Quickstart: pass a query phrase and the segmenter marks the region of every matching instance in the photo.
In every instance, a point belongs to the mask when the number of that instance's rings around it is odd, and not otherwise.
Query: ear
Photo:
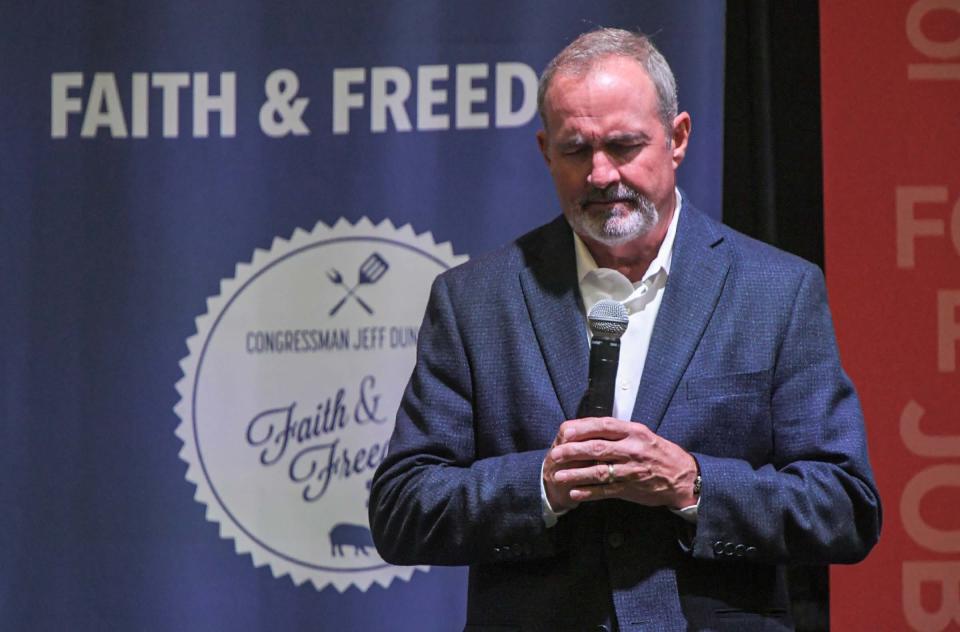
[[[675,118],[673,122],[672,143],[672,156],[674,169],[678,168],[682,162],[685,156],[692,127],[690,115],[686,112],[681,112]]]
[[[548,167],[552,164],[548,155],[548,140],[546,131],[541,129],[536,134],[538,145],[542,155]]]

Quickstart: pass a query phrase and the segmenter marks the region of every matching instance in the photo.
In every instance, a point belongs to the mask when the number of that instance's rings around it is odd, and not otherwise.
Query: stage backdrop
[[[857,2],[821,2],[826,258],[827,279],[844,362],[859,389],[866,414],[872,460],[885,511],[881,542],[865,563],[851,568],[834,567],[831,577],[831,615],[837,630],[960,630],[960,512],[957,508],[960,464],[960,174],[960,0],[919,0],[895,3]]]
[[[385,565],[372,548],[365,515],[370,476],[383,456],[399,397],[413,363],[417,333],[430,282],[440,271],[494,247],[558,214],[553,188],[536,146],[536,77],[549,58],[576,34],[600,24],[636,28],[654,34],[678,74],[682,107],[693,113],[693,142],[680,178],[690,199],[719,217],[724,6],[722,2],[567,1],[245,2],[5,2],[0,9],[0,235],[2,381],[0,407],[0,625],[5,630],[452,630],[463,623],[465,571],[446,568],[401,568]]]

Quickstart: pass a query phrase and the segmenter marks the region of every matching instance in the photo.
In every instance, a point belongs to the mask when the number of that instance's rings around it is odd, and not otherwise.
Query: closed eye
[[[575,144],[577,145],[568,145],[561,147],[561,154],[568,156],[573,156],[585,154],[588,149],[586,145]]]
[[[623,155],[635,153],[643,149],[647,143],[643,142],[618,142],[607,145],[607,150],[612,154],[619,155]]]

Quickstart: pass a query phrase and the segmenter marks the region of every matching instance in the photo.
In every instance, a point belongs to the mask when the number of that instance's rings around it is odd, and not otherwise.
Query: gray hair
[[[605,58],[617,56],[631,58],[641,65],[655,86],[658,99],[658,113],[669,139],[673,121],[678,112],[677,90],[676,81],[667,61],[646,35],[621,29],[609,28],[600,28],[580,35],[551,60],[540,77],[538,88],[538,111],[545,129],[547,124],[545,113],[545,95],[556,73],[584,74]]]

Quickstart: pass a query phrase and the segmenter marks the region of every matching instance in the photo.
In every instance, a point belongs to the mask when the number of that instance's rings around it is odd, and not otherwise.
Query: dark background
[[[820,71],[818,7],[816,0],[727,0],[724,121],[723,221],[731,227],[824,266]],[[790,569],[790,585],[797,630],[829,630],[829,576],[826,566],[798,566]]]

